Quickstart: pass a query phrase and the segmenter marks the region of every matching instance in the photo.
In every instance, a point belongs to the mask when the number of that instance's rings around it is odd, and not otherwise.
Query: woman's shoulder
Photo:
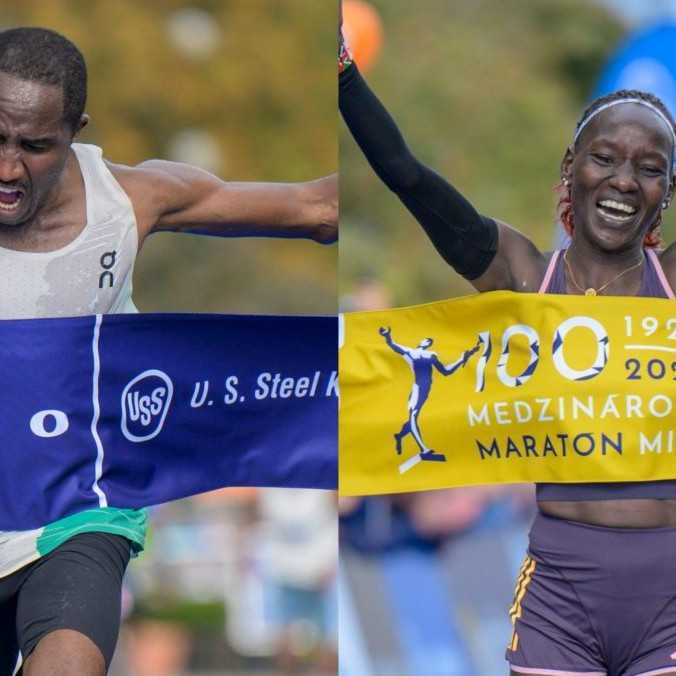
[[[676,292],[676,242],[675,242],[656,254],[667,279],[672,289]]]
[[[515,228],[504,222],[498,221],[499,235],[499,251],[508,264],[511,278],[512,290],[526,292],[537,292],[550,266],[554,252],[542,252],[531,239]]]

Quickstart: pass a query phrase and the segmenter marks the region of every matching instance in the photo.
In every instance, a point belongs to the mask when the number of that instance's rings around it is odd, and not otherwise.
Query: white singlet
[[[0,248],[0,319],[35,318],[137,312],[131,299],[133,270],[138,248],[137,224],[131,201],[103,161],[101,149],[93,145],[72,144],[84,179],[87,222],[82,232],[70,243],[58,250],[42,253],[23,252]],[[26,531],[0,531],[0,577],[8,575],[51,551],[73,535],[84,532],[105,532],[125,536],[131,541],[135,552],[143,548],[146,525],[146,510],[103,508],[83,511],[37,529]]]
[[[41,253],[18,251],[0,248],[0,267],[2,274],[0,285],[0,318],[9,319],[137,312],[131,299],[133,270],[138,248],[137,225],[132,205],[128,197],[103,161],[101,149],[93,145],[73,144],[73,149],[78,160],[85,185],[87,223],[81,233],[70,243],[58,250]]]

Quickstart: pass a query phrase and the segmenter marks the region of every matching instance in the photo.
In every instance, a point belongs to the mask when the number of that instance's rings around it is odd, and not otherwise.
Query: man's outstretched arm
[[[465,366],[471,356],[479,350],[481,344],[480,339],[473,348],[464,352],[457,360],[448,365],[444,365],[435,357],[433,361],[433,366],[441,373],[446,376],[451,375],[460,368]]]
[[[284,183],[226,182],[203,170],[186,164],[152,159],[134,168],[110,165],[111,170],[131,198],[137,216],[140,238],[157,231],[176,231],[226,237],[244,237],[251,236],[310,239],[327,244],[337,240],[338,206],[337,176],[333,175],[313,181],[301,183]]]
[[[392,350],[399,354],[404,355],[408,354],[407,349],[393,341],[391,337],[391,331],[390,327],[381,327],[378,332],[384,337],[387,344]]]

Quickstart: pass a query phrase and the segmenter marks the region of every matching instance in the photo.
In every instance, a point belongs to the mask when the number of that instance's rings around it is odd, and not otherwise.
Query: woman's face
[[[664,200],[670,201],[673,188],[671,165],[674,151],[672,135],[665,121],[645,105],[624,102],[602,111],[584,129],[572,151],[568,149],[562,165],[563,176],[570,180],[574,225],[574,239],[583,238],[591,245],[606,252],[619,252],[641,247],[645,236],[655,223]]]

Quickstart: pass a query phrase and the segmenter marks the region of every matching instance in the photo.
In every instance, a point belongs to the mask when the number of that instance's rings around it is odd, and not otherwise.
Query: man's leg
[[[17,661],[19,650],[15,627],[16,605],[16,596],[6,601],[0,605],[0,676],[12,676]]]
[[[419,456],[420,460],[442,462],[446,460],[446,456],[427,447],[422,438],[418,425],[418,416],[420,412],[418,408],[414,413],[411,426],[413,435],[420,449]]]
[[[422,408],[426,402],[430,392],[431,383],[424,387],[419,387],[416,383],[416,399],[409,402],[409,418],[411,433],[419,447],[421,456],[426,453],[430,453],[430,450],[423,441],[418,422],[418,418]]]
[[[23,676],[64,676],[68,674],[77,674],[81,676],[103,676],[106,672],[106,665],[104,657],[101,651],[91,639],[79,632],[68,629],[54,630],[42,638],[25,663],[22,672]]]
[[[401,430],[393,436],[395,437],[396,449],[397,454],[401,454],[402,450],[402,444],[403,438],[411,432],[410,423],[408,419],[402,426]]]
[[[22,652],[25,657],[24,676],[64,676],[76,673],[83,676],[103,676],[112,658],[119,630],[122,579],[130,555],[130,542],[123,537],[101,533],[85,533],[72,538],[35,564],[19,592],[17,611],[17,632]]]
[[[411,411],[411,416],[410,420],[411,432],[420,450],[421,454],[430,451],[424,443],[418,426],[418,418],[420,410],[419,408]]]

